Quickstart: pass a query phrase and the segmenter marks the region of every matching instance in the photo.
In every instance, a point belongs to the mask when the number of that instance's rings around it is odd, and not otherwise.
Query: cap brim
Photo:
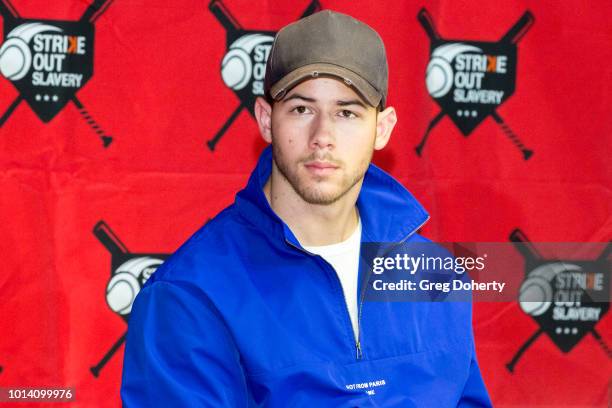
[[[279,100],[283,98],[287,92],[300,83],[306,80],[316,78],[322,76],[330,76],[335,77],[341,80],[348,86],[352,88],[370,105],[377,108],[381,102],[382,96],[372,85],[356,73],[348,69],[333,64],[325,63],[314,63],[297,68],[285,76],[270,88],[270,96],[275,100]]]

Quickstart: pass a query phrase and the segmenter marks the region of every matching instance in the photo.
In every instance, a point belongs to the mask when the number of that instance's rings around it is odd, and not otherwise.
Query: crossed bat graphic
[[[516,248],[525,259],[527,265],[532,265],[546,261],[532,244],[521,230],[515,229],[510,235],[509,240],[513,242]],[[514,372],[515,367],[518,362],[527,349],[546,331],[541,327],[531,336],[527,340],[518,350],[512,359],[505,365],[510,372]],[[602,337],[593,326],[589,331],[609,358],[612,359],[612,349],[607,345]],[[612,244],[609,243],[604,250],[594,262],[598,262],[606,260],[612,252]]]
[[[522,16],[512,28],[502,37],[498,43],[512,45],[516,45],[534,22],[534,18],[531,12],[527,11]],[[525,161],[533,155],[533,151],[527,148],[509,126],[494,109],[491,114],[494,120],[501,128],[504,133],[521,152]],[[443,40],[436,29],[431,16],[424,7],[419,12],[417,17],[427,34],[431,42],[439,41]],[[420,158],[431,131],[446,114],[442,109],[430,122],[420,142],[415,148],[416,153]]]
[[[125,265],[125,261],[132,259],[143,257],[153,257],[159,260],[167,258],[167,254],[139,254],[131,253],[118,237],[104,221],[99,221],[95,226],[93,230],[94,234],[110,253],[112,257],[112,262],[113,268],[117,265],[121,264]],[[95,377],[99,377],[100,373],[102,369],[119,349],[126,340],[127,331],[121,335],[105,354],[98,363],[91,367],[90,370]],[[129,313],[127,314],[120,314],[120,317],[127,323],[129,319]],[[111,272],[111,280],[113,276],[113,272]]]
[[[71,99],[81,116],[98,136],[102,142],[104,148],[107,148],[113,140],[112,136],[108,135],[94,119],[75,94]],[[95,0],[87,8],[79,20],[81,22],[88,22],[93,24],[106,10],[114,0]],[[19,20],[22,19],[14,7],[9,0],[0,0],[0,14],[4,19],[5,23],[8,21],[15,23]],[[0,126],[1,128],[8,118],[14,111],[24,98],[21,94],[14,100],[0,118]]]
[[[209,9],[225,29],[229,33],[234,33],[245,34],[258,31],[249,31],[243,28],[235,17],[231,13],[227,7],[223,4],[221,0],[212,0],[209,4]],[[242,100],[239,95],[240,103],[233,112],[220,129],[216,133],[213,138],[208,140],[206,143],[211,152],[215,150],[216,146],[228,129],[246,106],[247,101]],[[310,15],[321,8],[318,0],[312,0],[300,18]],[[229,47],[229,34],[227,47]],[[250,110],[251,106],[246,108]]]

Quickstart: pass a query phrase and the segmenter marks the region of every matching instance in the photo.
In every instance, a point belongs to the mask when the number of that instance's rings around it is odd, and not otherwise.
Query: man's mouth
[[[304,163],[304,167],[312,174],[317,175],[326,175],[332,173],[340,167],[335,164],[330,162],[313,160],[314,161],[309,161]]]

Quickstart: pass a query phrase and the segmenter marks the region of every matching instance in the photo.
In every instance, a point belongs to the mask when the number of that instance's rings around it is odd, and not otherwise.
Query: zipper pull
[[[361,347],[359,339],[356,343],[356,347],[357,357],[358,360],[362,358],[362,352]]]

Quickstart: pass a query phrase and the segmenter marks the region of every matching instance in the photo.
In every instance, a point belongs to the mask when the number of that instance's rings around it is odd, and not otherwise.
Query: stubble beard
[[[317,160],[330,162],[339,166],[339,169],[346,169],[344,163],[337,161],[328,153],[313,153],[304,158],[299,159],[294,165],[288,163],[278,147],[278,143],[274,143],[274,134],[272,134],[273,159],[282,177],[290,184],[293,189],[305,202],[315,205],[330,205],[338,201],[344,196],[358,183],[363,179],[373,155],[373,148],[370,152],[369,157],[361,161],[353,171],[344,174],[340,181],[337,188],[327,191],[318,186],[318,182],[322,182],[326,179],[323,177],[318,177],[311,181],[302,179],[298,173],[298,169],[306,162]]]

